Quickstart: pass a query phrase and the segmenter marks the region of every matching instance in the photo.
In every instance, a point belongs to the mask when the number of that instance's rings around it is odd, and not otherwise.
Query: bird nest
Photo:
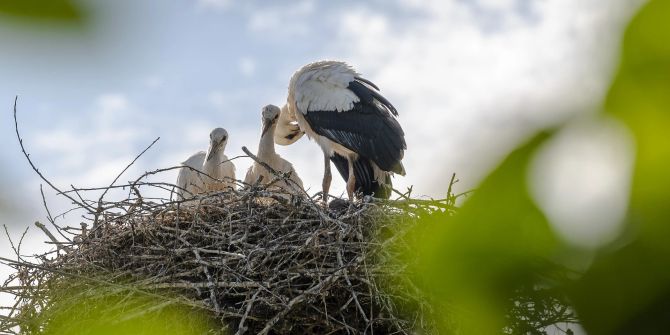
[[[136,333],[152,325],[172,333],[280,334],[371,333],[431,333],[435,330],[428,299],[410,282],[406,257],[413,244],[410,232],[424,215],[452,215],[455,197],[434,201],[414,200],[404,193],[396,200],[361,199],[354,204],[335,198],[327,208],[294,184],[287,192],[272,185],[282,181],[291,187],[290,176],[273,170],[244,148],[248,156],[272,172],[274,178],[262,186],[262,179],[251,185],[237,181],[237,187],[223,192],[203,194],[184,200],[172,200],[176,185],[148,181],[152,176],[183,167],[172,167],[148,172],[123,185],[116,184],[122,174],[159,139],[151,143],[107,187],[60,189],[44,176],[26,152],[18,129],[15,100],[14,109],[15,130],[21,150],[35,173],[52,189],[76,206],[71,210],[53,217],[42,192],[49,226],[35,222],[56,248],[31,258],[21,255],[21,239],[16,243],[7,235],[17,259],[0,258],[0,263],[15,270],[0,288],[0,294],[13,296],[15,304],[0,307],[0,334],[89,334]],[[75,225],[62,225],[59,220],[83,210],[82,220]],[[110,192],[128,190],[127,195],[116,201],[108,200]],[[153,198],[145,195],[166,192],[172,193],[168,198]]]
[[[59,229],[69,242],[59,242],[44,226],[40,226],[58,246],[57,255],[46,255],[38,262],[3,260],[18,270],[7,283],[19,281],[19,285],[5,285],[3,291],[12,293],[19,299],[3,323],[2,332],[21,327],[22,333],[43,333],[64,310],[76,311],[73,328],[91,318],[103,323],[106,316],[110,324],[118,322],[119,315],[107,311],[132,310],[135,317],[177,306],[185,307],[187,312],[207,316],[209,329],[224,333],[280,334],[329,333],[411,333],[420,330],[432,333],[433,325],[429,320],[429,308],[421,293],[407,284],[406,266],[397,261],[411,244],[403,240],[408,232],[418,221],[419,213],[439,212],[448,214],[453,206],[443,201],[419,201],[407,199],[394,201],[366,200],[352,206],[342,201],[331,202],[344,206],[327,208],[310,198],[268,189],[259,185],[236,191],[210,194],[186,201],[151,202],[140,198],[104,204],[105,208],[117,208],[95,214],[93,229]]]

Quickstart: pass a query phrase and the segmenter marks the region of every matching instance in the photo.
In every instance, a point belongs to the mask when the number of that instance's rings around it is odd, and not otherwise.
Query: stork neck
[[[214,152],[213,152],[210,160],[206,160],[204,163],[203,168],[203,172],[213,177],[218,177],[214,175],[219,169],[216,168],[221,164],[222,160],[222,150],[218,150]]]
[[[275,154],[274,137],[276,127],[276,123],[272,124],[261,138],[259,146],[259,150],[258,155],[260,157],[266,157],[269,155]]]

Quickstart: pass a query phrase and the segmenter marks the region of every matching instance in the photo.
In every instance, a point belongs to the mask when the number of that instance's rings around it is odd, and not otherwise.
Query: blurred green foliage
[[[604,251],[585,275],[576,285],[573,297],[586,329],[592,334],[622,334],[665,333],[670,332],[670,133],[670,1],[656,0],[648,3],[632,21],[624,36],[621,64],[605,103],[605,108],[608,113],[624,122],[634,134],[636,142],[636,155],[629,211],[627,220],[628,228],[634,235],[633,240],[623,247],[612,251]]]
[[[495,334],[511,325],[509,316],[517,303],[526,299],[519,294],[544,295],[542,290],[534,289],[537,285],[550,286],[555,273],[560,273],[560,267],[550,262],[557,252],[559,243],[553,234],[545,217],[532,201],[526,183],[526,174],[533,154],[550,134],[541,134],[511,154],[496,171],[489,175],[453,218],[448,219],[428,217],[422,226],[430,232],[419,232],[423,237],[416,249],[419,258],[416,281],[423,284],[435,299],[437,308],[446,316],[442,321],[441,330],[447,333],[456,332],[466,334]],[[527,320],[531,323],[539,320]],[[520,330],[515,326],[513,331]]]
[[[602,248],[587,272],[573,277],[553,275],[561,271],[560,260],[576,253],[556,238],[550,229],[547,220],[528,194],[527,175],[528,167],[540,144],[553,135],[541,134],[508,156],[501,165],[486,178],[474,194],[454,217],[448,220],[426,217],[421,239],[410,258],[418,258],[417,280],[435,301],[434,305],[440,312],[442,332],[466,334],[533,333],[510,324],[510,315],[518,301],[525,300],[518,293],[543,287],[552,290],[560,303],[570,303],[588,334],[658,334],[670,332],[670,0],[655,0],[646,4],[626,29],[620,67],[605,102],[605,111],[625,123],[635,136],[637,153],[629,211],[626,219],[627,239]]]
[[[28,20],[47,20],[77,23],[81,22],[85,15],[81,8],[71,0],[0,0],[0,14],[8,15],[19,19]]]
[[[21,329],[26,334],[32,334],[59,335],[63,334],[82,335],[117,335],[122,334],[145,335],[161,335],[166,334],[195,335],[207,334],[218,328],[207,312],[203,310],[181,305],[177,299],[161,298],[135,293],[131,290],[122,292],[101,286],[97,288],[92,288],[86,292],[51,291],[50,293],[62,296],[53,300],[53,305],[41,312],[35,312],[36,320],[47,320],[45,328],[31,329]]]

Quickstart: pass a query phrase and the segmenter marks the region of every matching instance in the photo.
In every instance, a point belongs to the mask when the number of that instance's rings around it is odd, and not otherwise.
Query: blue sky
[[[0,101],[4,106],[0,124],[2,185],[13,209],[3,211],[3,221],[17,223],[9,228],[15,234],[26,225],[44,217],[39,194],[39,181],[22,157],[14,137],[10,110],[15,95],[19,94],[19,119],[27,148],[43,172],[61,187],[107,185],[154,137],[162,138],[121,180],[129,180],[147,170],[176,165],[197,150],[206,150],[209,130],[220,125],[229,131],[228,157],[239,155],[243,144],[255,151],[260,131],[260,108],[267,103],[283,104],[290,75],[303,64],[324,58],[345,60],[378,86],[400,112],[400,121],[407,135],[408,149],[404,162],[408,174],[393,181],[400,190],[414,184],[414,195],[443,196],[452,171],[460,177],[459,191],[470,189],[514,146],[537,130],[571,118],[589,116],[599,105],[615,68],[620,32],[639,2],[584,0],[509,0],[283,1],[194,0],[190,1],[120,0],[82,2],[93,13],[88,31],[79,31],[66,27],[29,27],[5,18],[0,22]],[[618,126],[601,126],[601,132],[577,127],[575,132],[585,138],[576,143],[582,150],[570,156],[560,149],[556,155],[573,174],[557,178],[545,176],[539,179],[565,180],[578,175],[585,176],[572,192],[589,195],[548,213],[575,212],[575,205],[585,211],[625,199],[625,188],[612,191],[611,186],[629,172],[624,168],[612,170],[612,166],[631,156],[626,150],[602,151],[610,144]],[[312,192],[318,191],[322,172],[320,149],[305,138],[292,146],[278,149],[294,166]],[[539,203],[554,203],[570,191],[550,183],[537,190]],[[55,213],[66,208],[68,203],[46,193]],[[43,249],[42,236],[34,235],[28,249]],[[250,162],[243,160],[236,161],[238,176],[243,175]],[[336,177],[332,190],[342,193],[345,183]],[[177,178],[175,173],[158,177],[169,182]],[[77,216],[69,216],[67,221],[76,224]]]

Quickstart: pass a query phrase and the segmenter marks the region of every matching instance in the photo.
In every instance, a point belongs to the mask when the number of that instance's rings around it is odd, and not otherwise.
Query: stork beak
[[[206,161],[208,161],[214,156],[213,153],[217,151],[221,145],[223,141],[219,141],[209,148],[209,149],[206,156]]]
[[[263,127],[261,137],[263,137],[269,129],[272,124],[272,122],[267,120],[263,120]]]

